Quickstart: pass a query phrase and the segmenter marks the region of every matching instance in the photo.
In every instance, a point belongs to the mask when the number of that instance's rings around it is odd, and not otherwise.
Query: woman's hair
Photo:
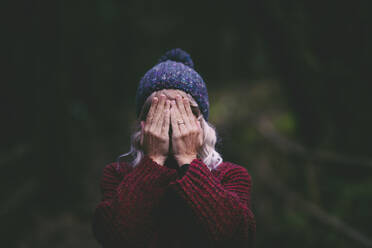
[[[117,160],[119,166],[120,158],[126,156],[131,155],[133,159],[130,164],[134,167],[137,166],[144,156],[144,153],[141,147],[140,141],[141,139],[141,120],[145,121],[146,117],[151,105],[152,99],[156,94],[161,93],[165,94],[166,96],[174,98],[177,93],[189,99],[192,111],[197,118],[201,125],[203,132],[203,142],[201,147],[199,150],[197,157],[201,159],[207,166],[211,170],[215,169],[223,162],[221,155],[215,150],[215,146],[217,139],[217,135],[214,126],[207,122],[203,117],[200,111],[196,102],[192,97],[192,96],[182,91],[178,90],[169,91],[165,90],[154,92],[148,97],[143,106],[139,117],[135,125],[135,130],[131,137],[131,144],[130,151],[126,153],[119,156]]]

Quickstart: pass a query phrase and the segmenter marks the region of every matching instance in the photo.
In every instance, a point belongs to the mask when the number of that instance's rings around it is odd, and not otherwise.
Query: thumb
[[[140,122],[141,128],[142,132],[144,127],[145,122],[143,121]]]
[[[141,124],[141,130],[140,143],[141,147],[143,145],[144,131],[144,121],[141,121],[140,126]]]

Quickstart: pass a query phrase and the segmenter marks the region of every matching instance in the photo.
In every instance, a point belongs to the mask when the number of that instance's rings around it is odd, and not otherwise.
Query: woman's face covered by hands
[[[141,121],[142,134],[141,135],[141,145],[143,146],[145,153],[149,155],[152,159],[162,165],[166,158],[172,154],[180,166],[186,163],[190,163],[193,159],[197,157],[198,152],[202,144],[203,137],[202,130],[200,123],[196,116],[199,112],[197,107],[192,107],[190,100],[186,94],[182,91],[169,89],[170,90],[162,90],[154,93],[148,113],[145,121]]]

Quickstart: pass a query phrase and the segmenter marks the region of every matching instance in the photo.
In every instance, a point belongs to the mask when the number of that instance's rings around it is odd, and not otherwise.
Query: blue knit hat
[[[205,120],[208,120],[209,110],[208,92],[205,84],[201,76],[195,71],[193,62],[189,54],[178,48],[177,49],[173,49],[165,53],[154,67],[147,71],[140,81],[137,91],[136,98],[136,104],[137,116],[139,116],[143,105],[146,99],[155,91],[166,89],[178,89],[190,94],[198,104],[201,112]]]

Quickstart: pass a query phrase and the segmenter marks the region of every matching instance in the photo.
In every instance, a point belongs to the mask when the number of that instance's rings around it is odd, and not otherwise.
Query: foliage
[[[6,4],[4,47],[9,56],[3,77],[6,84],[2,91],[2,123],[1,164],[2,224],[3,244],[8,247],[98,247],[91,234],[90,225],[92,212],[100,197],[99,182],[103,166],[128,149],[132,125],[135,119],[134,106],[134,93],[140,78],[167,49],[181,47],[192,55],[196,68],[206,81],[210,93],[211,111],[210,120],[216,127],[221,139],[218,147],[225,159],[246,166],[253,178],[253,210],[257,218],[257,247],[270,247],[279,244],[285,247],[363,247],[369,244],[363,237],[372,237],[371,215],[369,205],[372,193],[371,174],[371,157],[372,117],[369,113],[372,102],[370,95],[370,57],[372,45],[369,29],[372,23],[368,1],[275,1],[271,0],[231,2],[189,1],[185,5],[171,1],[77,1],[14,1]],[[350,228],[363,236],[352,235]]]

